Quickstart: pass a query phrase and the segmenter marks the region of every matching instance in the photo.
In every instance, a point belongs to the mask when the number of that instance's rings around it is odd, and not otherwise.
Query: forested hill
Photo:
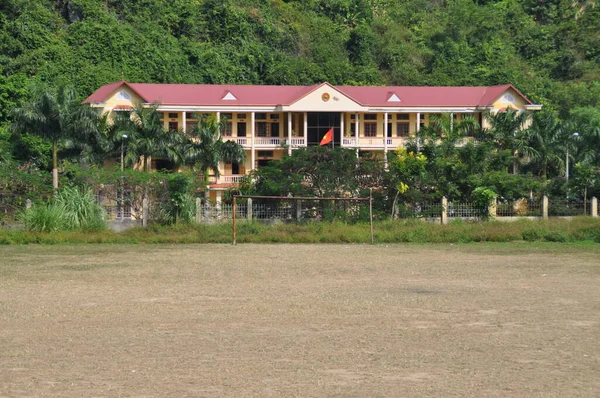
[[[374,85],[485,85],[513,83],[536,102],[566,114],[573,106],[600,106],[600,5],[595,1],[542,0],[142,0],[0,0],[0,122],[6,121],[11,109],[26,98],[32,84],[54,85],[61,81],[72,83],[83,98],[103,84],[121,79],[136,82],[306,84],[328,81],[334,84]]]

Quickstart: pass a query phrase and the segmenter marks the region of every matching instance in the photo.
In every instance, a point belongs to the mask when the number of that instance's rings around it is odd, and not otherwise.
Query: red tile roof
[[[124,85],[135,91],[146,103],[159,103],[163,105],[200,106],[262,106],[290,105],[325,84],[306,86],[216,85],[130,83],[122,81],[103,86],[87,98],[83,103],[102,103],[119,88]],[[346,95],[351,99],[364,106],[387,107],[464,107],[489,106],[507,90],[512,88],[529,104],[533,104],[515,88],[511,84],[494,86],[457,87],[407,86],[331,86],[335,89]],[[392,94],[396,94],[401,102],[388,101]],[[228,92],[237,99],[228,101],[223,99]]]

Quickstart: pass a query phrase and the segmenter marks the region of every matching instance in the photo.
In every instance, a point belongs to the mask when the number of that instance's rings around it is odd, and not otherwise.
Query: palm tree
[[[139,163],[142,170],[147,171],[150,169],[150,158],[154,156],[171,158],[177,138],[175,133],[164,129],[163,125],[160,119],[160,114],[157,110],[157,105],[147,108],[136,108],[131,116],[125,112],[118,112],[108,133],[108,137],[109,146],[115,154],[120,148],[125,138],[127,149],[124,159],[125,163],[132,166]]]
[[[178,148],[176,155],[177,162],[183,164],[197,167],[204,174],[205,182],[208,182],[209,171],[212,171],[215,176],[219,176],[219,162],[236,163],[243,163],[246,158],[244,148],[240,145],[232,141],[223,141],[221,134],[223,127],[222,123],[212,118],[199,118],[199,123],[189,133],[189,137],[184,137]]]
[[[52,163],[53,185],[54,190],[58,190],[58,147],[68,139],[83,141],[98,132],[98,112],[89,106],[83,105],[78,101],[75,91],[68,87],[62,85],[57,88],[56,92],[46,89],[35,93],[33,100],[22,107],[13,110],[13,121],[10,127],[11,131],[17,133],[31,133],[51,141],[52,147]]]
[[[420,130],[420,138],[425,138],[432,142],[437,139],[441,139],[441,145],[444,154],[448,155],[452,153],[456,147],[464,137],[474,137],[479,129],[479,123],[471,116],[463,116],[460,122],[456,121],[452,113],[443,113],[430,115],[430,125]]]
[[[484,116],[491,126],[487,132],[495,142],[499,150],[510,150],[513,159],[512,174],[517,174],[518,165],[520,160],[522,160],[524,155],[531,154],[532,152],[531,148],[527,145],[528,141],[528,136],[524,128],[529,119],[530,115],[524,112],[520,112],[510,108],[505,111],[494,113],[486,113]]]
[[[530,158],[529,163],[537,167],[544,181],[547,181],[549,167],[553,166],[559,170],[563,170],[565,165],[563,158],[564,149],[567,143],[566,139],[570,131],[568,126],[556,120],[552,114],[544,112],[534,114],[532,124],[527,130],[529,141],[529,145],[532,150],[529,154]]]

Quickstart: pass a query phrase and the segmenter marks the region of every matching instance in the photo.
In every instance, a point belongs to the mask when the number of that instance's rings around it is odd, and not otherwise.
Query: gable
[[[503,109],[510,108],[518,110],[523,110],[528,103],[525,100],[520,93],[516,92],[513,88],[507,88],[492,104],[493,109]]]
[[[114,107],[123,109],[128,106],[133,107],[137,107],[144,102],[142,98],[134,91],[126,85],[121,85],[108,96],[105,101],[104,106],[105,109],[110,110],[116,108]]]
[[[282,107],[282,110],[287,111],[344,112],[360,112],[368,110],[348,96],[332,86],[326,83],[324,83],[305,95],[297,99],[289,105]]]

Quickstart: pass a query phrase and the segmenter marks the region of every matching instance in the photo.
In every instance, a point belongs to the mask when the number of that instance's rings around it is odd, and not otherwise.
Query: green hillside
[[[600,105],[600,8],[596,1],[541,0],[296,0],[1,0],[0,5],[0,123],[6,122],[12,109],[26,99],[33,85],[54,85],[64,82],[74,85],[83,98],[103,84],[123,78],[135,82],[293,84],[309,84],[326,81],[336,84],[387,85],[488,85],[511,82],[533,100],[566,116],[571,108]]]

